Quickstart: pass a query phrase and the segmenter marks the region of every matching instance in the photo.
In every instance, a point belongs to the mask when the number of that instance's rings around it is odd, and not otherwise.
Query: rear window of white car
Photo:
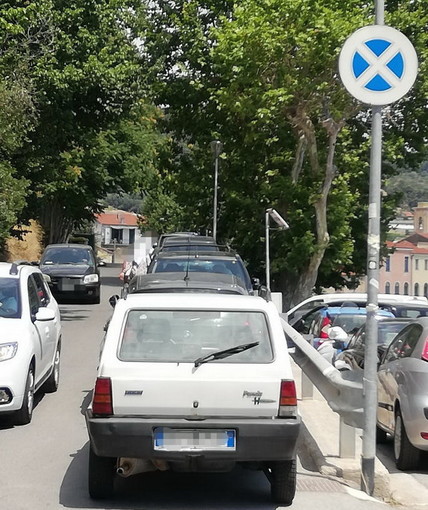
[[[192,311],[162,310],[147,310],[135,309],[129,311],[125,320],[118,354],[118,358],[123,361],[178,362],[193,362],[203,356],[234,347],[254,342],[259,342],[259,344],[247,350],[219,360],[211,361],[215,363],[267,363],[273,361],[273,354],[267,322],[264,313],[255,311],[218,311],[196,310]]]

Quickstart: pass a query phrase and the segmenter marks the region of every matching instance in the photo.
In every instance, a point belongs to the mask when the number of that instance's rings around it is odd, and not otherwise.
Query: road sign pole
[[[377,341],[378,333],[376,315],[378,309],[380,232],[381,189],[382,131],[382,108],[403,97],[412,87],[417,75],[418,61],[416,52],[412,44],[405,35],[392,27],[384,26],[384,0],[375,0],[375,23],[357,30],[344,43],[339,58],[339,73],[345,87],[359,101],[372,106],[372,120],[368,225],[367,254],[367,308],[364,374],[364,420],[362,451],[362,469],[361,488],[371,496],[374,490],[376,446],[377,381]]]
[[[373,495],[375,484],[376,434],[377,406],[377,350],[378,330],[376,316],[378,309],[380,246],[381,184],[382,150],[382,106],[372,106],[372,119],[369,192],[368,227],[367,250],[367,292],[368,296],[367,307],[365,354],[363,391],[364,391],[364,422],[362,446],[361,487],[367,494]],[[375,0],[375,25],[384,25],[384,0]]]
[[[367,307],[364,375],[364,422],[362,448],[362,472],[361,487],[369,496],[374,494],[374,483],[376,448],[377,383],[377,344],[378,330],[376,318],[378,307],[379,273],[381,186],[382,131],[382,107],[374,106],[372,112],[372,137],[370,169],[369,209],[368,214],[367,267],[368,298]]]

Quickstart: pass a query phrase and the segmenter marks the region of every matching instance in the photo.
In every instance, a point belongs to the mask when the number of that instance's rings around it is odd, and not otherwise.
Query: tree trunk
[[[286,273],[281,275],[279,283],[283,298],[283,307],[285,311],[312,295],[317,280],[319,268],[329,243],[329,237],[327,221],[327,209],[328,199],[335,173],[334,159],[337,137],[345,121],[336,122],[329,117],[322,123],[328,134],[328,150],[323,179],[319,192],[319,197],[313,204],[315,212],[315,224],[316,243],[314,252],[310,259],[306,268],[297,275],[290,275]],[[318,175],[322,170],[319,159],[314,126],[302,108],[293,118],[295,125],[304,136],[306,140],[311,168],[314,175]],[[301,139],[300,137],[297,156],[300,157],[301,147]],[[294,175],[299,175],[299,171],[293,168]]]
[[[63,211],[61,204],[57,201],[53,200],[48,207],[44,207],[40,216],[39,221],[42,226],[45,233],[45,240],[46,244],[61,243],[67,242],[68,239],[73,229],[73,222],[65,217]]]

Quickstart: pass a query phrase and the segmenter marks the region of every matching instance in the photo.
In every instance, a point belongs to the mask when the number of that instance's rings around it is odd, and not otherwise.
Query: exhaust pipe
[[[166,461],[160,460],[154,460],[134,458],[119,458],[117,464],[116,473],[120,476],[125,478],[139,473],[154,471],[159,470],[164,471],[168,469],[168,465]]]

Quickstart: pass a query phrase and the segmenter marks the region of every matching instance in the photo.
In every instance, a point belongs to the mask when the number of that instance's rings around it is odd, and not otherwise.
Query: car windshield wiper
[[[211,353],[199,358],[194,361],[195,367],[199,367],[202,364],[213,360],[225,358],[244,351],[259,345],[260,342],[251,342],[253,343],[248,343],[240,345],[230,348],[215,352],[216,353]]]

